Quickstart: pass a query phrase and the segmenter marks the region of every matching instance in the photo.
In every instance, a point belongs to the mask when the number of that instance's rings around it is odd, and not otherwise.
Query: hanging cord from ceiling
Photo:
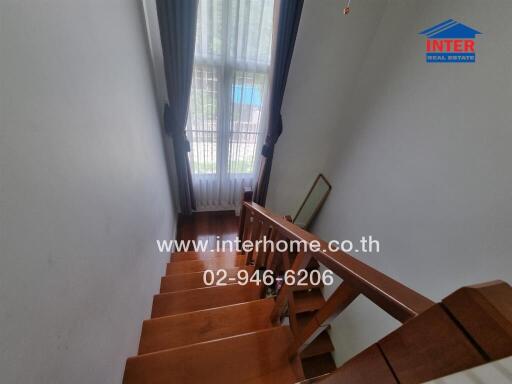
[[[343,13],[344,15],[348,15],[350,11],[350,4],[351,0],[347,0],[347,2],[345,8],[343,9]]]

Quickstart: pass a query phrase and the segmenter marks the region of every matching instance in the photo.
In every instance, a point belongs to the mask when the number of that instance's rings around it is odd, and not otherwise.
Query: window
[[[242,185],[251,183],[259,157],[258,151],[262,141],[268,94],[269,74],[270,70],[273,21],[273,0],[199,0],[194,67],[186,133],[191,143],[191,151],[189,155],[198,204],[205,207],[233,205],[239,194],[238,188]]]

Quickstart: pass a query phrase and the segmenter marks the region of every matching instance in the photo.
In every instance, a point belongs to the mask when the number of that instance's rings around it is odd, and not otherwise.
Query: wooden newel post
[[[247,213],[247,209],[244,205],[244,202],[251,202],[252,200],[253,192],[249,187],[245,187],[242,193],[241,206],[240,218],[239,227],[239,231],[238,236],[240,240],[243,240],[245,219]]]
[[[443,300],[443,305],[452,315],[458,323],[480,348],[489,360],[496,360],[512,355],[512,287],[504,281],[493,281],[487,283],[479,284],[461,288]]]
[[[405,323],[400,327],[344,364],[324,380],[320,384],[331,384],[347,382],[356,383],[422,383],[512,355],[512,287],[503,281],[494,281],[489,283],[464,287],[456,291],[444,299]],[[355,376],[360,381],[352,381]]]

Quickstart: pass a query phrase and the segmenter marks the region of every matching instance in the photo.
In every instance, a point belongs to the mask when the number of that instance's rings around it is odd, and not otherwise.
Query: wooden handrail
[[[330,375],[323,378],[319,383],[325,384],[348,383],[352,384],[375,383],[421,383],[440,378],[444,376],[512,355],[512,287],[500,280],[488,283],[461,288],[412,320],[406,323],[348,361]]]
[[[296,254],[290,251],[263,253],[258,251],[255,261],[248,257],[249,261],[261,268],[291,269],[296,273],[301,269],[313,267],[312,261],[316,260],[341,278],[342,282],[334,292],[305,325],[299,327],[294,318],[296,310],[292,291],[298,288],[284,284],[277,295],[270,320],[275,324],[281,322],[281,316],[287,307],[294,339],[288,350],[289,358],[293,359],[305,351],[308,345],[328,327],[329,323],[360,295],[364,295],[393,317],[402,322],[402,326],[354,357],[332,374],[319,380],[326,384],[344,382],[352,384],[379,382],[389,384],[424,382],[512,354],[512,288],[506,283],[499,281],[460,289],[437,304],[409,288],[342,251],[330,251],[328,243],[256,203],[245,201],[242,207],[242,216],[240,232],[242,240],[261,241],[264,235],[273,240],[296,241],[310,245],[314,240],[320,250],[302,249]]]
[[[331,270],[358,291],[399,321],[404,322],[416,316],[432,306],[434,302],[409,288],[342,251],[333,252],[328,249],[328,243],[294,224],[253,202],[244,202],[243,207],[261,220],[269,222],[279,233],[291,240],[310,242],[315,241],[319,242],[321,251],[311,252],[311,256]]]
[[[343,280],[342,284],[302,329],[297,328],[293,291],[295,287],[284,284],[278,293],[270,319],[272,323],[279,324],[283,313],[287,308],[294,335],[294,341],[289,350],[289,358],[293,359],[299,354],[326,329],[330,322],[360,295],[364,295],[396,319],[403,322],[413,319],[433,306],[434,302],[342,251],[331,251],[327,242],[290,222],[289,218],[279,216],[253,202],[245,201],[242,207],[240,227],[241,241],[251,240],[254,244],[264,238],[300,242],[304,248],[295,255],[288,250],[279,255],[281,263],[275,262],[276,252],[266,253],[260,250],[247,252],[247,262],[253,264],[258,268],[272,268],[272,265],[280,265],[286,269],[291,269],[297,275],[299,270],[307,268],[313,259],[322,264]],[[313,242],[320,246],[313,250],[310,246]],[[290,255],[294,258],[290,267]]]

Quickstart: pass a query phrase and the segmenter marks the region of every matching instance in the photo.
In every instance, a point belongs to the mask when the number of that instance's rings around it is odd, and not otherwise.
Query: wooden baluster
[[[256,242],[259,238],[262,225],[262,223],[261,219],[255,216],[253,217],[252,228],[250,238],[252,245],[252,249],[248,252],[247,253],[247,262],[248,264],[252,264],[254,257]]]
[[[288,249],[287,256],[287,260],[288,264],[285,267],[285,271],[289,269],[290,267],[290,261],[292,260],[291,255]],[[285,215],[287,216],[283,216],[288,222],[292,222],[292,217],[289,215]],[[288,246],[290,245],[290,241],[289,239],[285,239],[288,241]],[[297,250],[293,251],[296,252],[297,252]],[[296,257],[295,253],[294,254]],[[286,260],[285,261],[286,263]]]
[[[277,242],[279,237],[279,233],[277,229],[278,228],[273,227],[270,236],[270,241],[274,244],[274,248],[268,253],[266,260],[266,269],[269,270],[273,270],[275,275],[276,271],[273,267],[274,267],[274,262],[275,256],[277,252],[275,248],[275,246]]]
[[[343,282],[329,298],[326,303],[322,306],[311,320],[306,325],[302,331],[295,339],[289,351],[291,359],[297,355],[301,353],[312,341],[322,333],[332,320],[340,314],[346,307],[352,303],[359,294],[359,292],[353,288],[348,283]]]
[[[250,236],[252,231],[253,217],[252,212],[248,209],[246,209],[246,214],[245,212],[243,231],[241,239],[242,242],[246,241]],[[242,253],[246,253],[243,250],[243,246],[242,248]]]
[[[243,241],[244,234],[246,227],[246,218],[248,209],[242,202],[241,211],[240,213],[239,224],[238,238],[242,241]]]
[[[294,292],[291,288],[288,292],[288,310],[290,325],[290,327],[294,335],[297,335],[299,331],[299,325],[298,323],[296,309],[294,296]]]
[[[255,261],[255,267],[256,269],[266,265],[266,256],[269,251],[264,249],[265,246],[264,241],[269,239],[271,230],[272,229],[270,225],[267,221],[263,221],[261,227],[259,236],[259,240],[262,242],[259,244],[257,252],[254,257]]]
[[[291,266],[290,258],[290,254],[289,251],[286,251],[282,253],[282,268],[283,268],[285,272],[289,270],[290,270]]]
[[[299,325],[297,320],[297,316],[295,304],[294,294],[294,290],[292,286],[289,286],[288,293],[288,315],[291,329],[295,336],[299,330]],[[290,253],[287,251],[282,254],[282,266],[285,272],[290,270]]]
[[[264,263],[263,265],[267,270],[266,265],[267,267],[269,257],[272,251],[273,246],[275,246],[275,242],[274,242],[278,232],[277,233],[277,228],[271,223],[269,223],[269,228],[267,236],[269,243],[264,256]]]
[[[291,290],[289,285],[284,284],[279,293],[276,300],[270,319],[273,324],[278,324],[282,313],[286,304],[288,300],[288,295]],[[297,255],[293,264],[292,269],[296,274],[298,270],[306,267],[311,259],[311,255],[302,251]]]
[[[252,197],[253,191],[246,187],[242,193],[242,203],[240,217],[240,221],[238,237],[239,239],[243,239],[246,221],[245,221],[248,209],[245,205],[244,202],[248,202],[248,203],[252,201]]]

